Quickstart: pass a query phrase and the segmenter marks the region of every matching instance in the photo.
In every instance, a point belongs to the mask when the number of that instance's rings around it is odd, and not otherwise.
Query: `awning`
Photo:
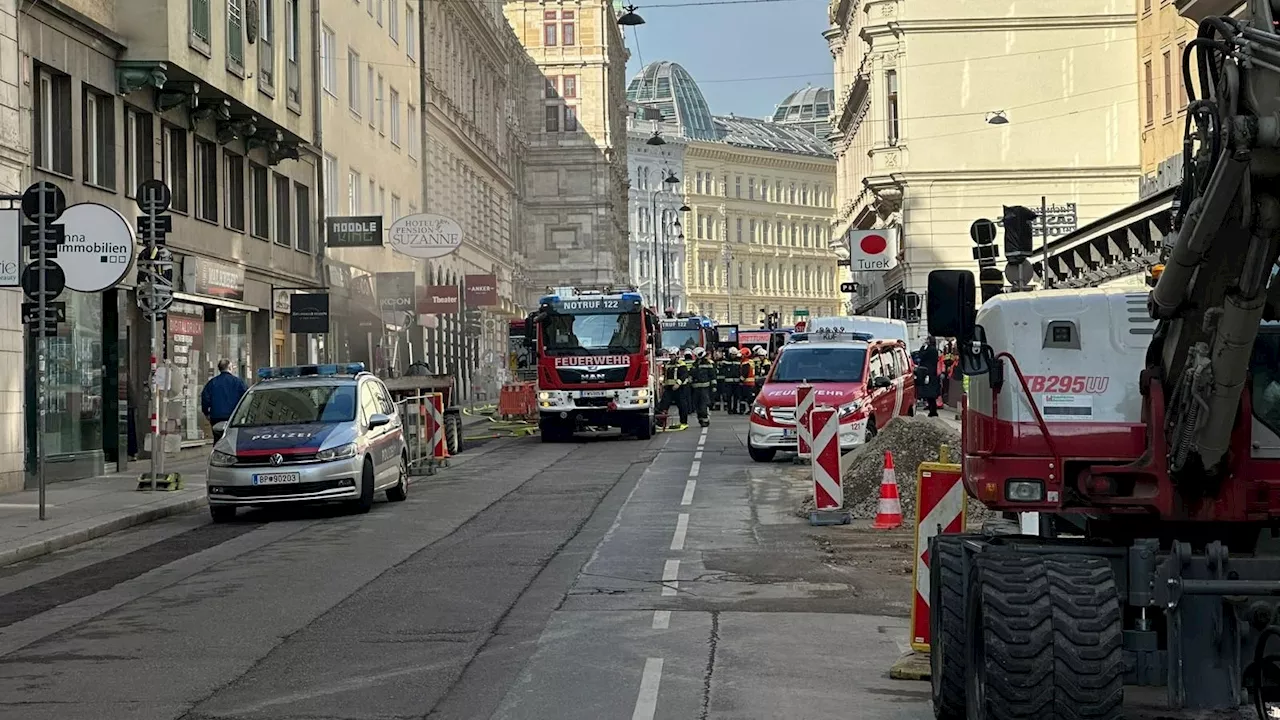
[[[1043,267],[1047,264],[1049,271],[1047,287],[1090,287],[1127,275],[1141,272],[1159,257],[1165,236],[1172,231],[1172,211],[1178,188],[1173,187],[1105,216],[1034,251],[1029,259],[1040,276],[1044,277]]]

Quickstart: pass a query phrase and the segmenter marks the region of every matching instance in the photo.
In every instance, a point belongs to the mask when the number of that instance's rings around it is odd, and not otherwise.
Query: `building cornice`
[[[766,150],[727,145],[722,143],[708,143],[700,141],[690,141],[686,147],[686,160],[704,159],[725,163],[762,166],[823,174],[834,173],[836,161],[834,156],[828,157],[809,156],[790,153],[772,152]]]
[[[81,12],[59,0],[43,0],[30,4],[25,11],[19,12],[19,16],[41,12],[47,12],[52,16],[68,22],[91,37],[105,42],[115,54],[127,48],[127,44],[123,36],[111,29],[97,22]]]
[[[974,184],[989,183],[1003,183],[1009,181],[1024,181],[1049,182],[1067,180],[1085,181],[1108,180],[1128,180],[1141,175],[1140,164],[1122,166],[1096,166],[974,169],[950,171],[915,172],[908,170],[893,173],[893,177],[903,185],[910,185],[914,183],[935,183],[939,184],[956,183]]]
[[[950,33],[970,31],[994,31],[1080,29],[1094,29],[1128,27],[1137,27],[1137,13],[1115,13],[1109,14],[1070,16],[994,17],[917,19],[894,20],[883,24],[870,25],[863,28],[862,36],[869,44],[873,38],[890,36],[899,37],[908,33],[924,34],[935,33]]]

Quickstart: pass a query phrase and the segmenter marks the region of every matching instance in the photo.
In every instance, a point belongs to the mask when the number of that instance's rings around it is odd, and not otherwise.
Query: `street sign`
[[[66,278],[63,270],[58,263],[47,259],[43,265],[37,260],[28,264],[23,270],[21,276],[21,285],[25,294],[33,300],[38,300],[40,296],[40,269],[45,268],[44,289],[44,295],[47,300],[51,300],[61,294],[66,286]]]
[[[157,179],[151,179],[140,184],[135,195],[135,201],[137,206],[142,212],[152,216],[163,213],[169,209],[172,195],[170,189],[164,181]]]
[[[992,220],[985,218],[980,218],[972,223],[969,230],[970,236],[974,243],[980,245],[984,245],[995,242],[997,231],[996,225]]]
[[[59,217],[66,209],[66,199],[62,189],[50,182],[42,181],[29,186],[21,197],[21,209],[24,216],[33,222],[38,222],[42,219],[51,222]]]
[[[798,308],[800,309],[795,309],[793,315],[797,317],[805,317],[809,316],[809,310],[806,308]]]
[[[1031,283],[1035,277],[1034,269],[1031,263],[1024,261],[1013,263],[1009,263],[1006,267],[1004,273],[1004,277],[1012,285],[1016,287],[1022,287]]]
[[[54,322],[66,322],[66,306],[65,302],[52,302],[46,304],[45,312],[46,318],[52,316]],[[39,315],[39,304],[34,302],[24,302],[21,306],[22,321],[29,324],[35,322]]]
[[[80,203],[67,208],[57,223],[64,228],[65,236],[57,260],[66,273],[66,287],[81,292],[99,292],[113,287],[123,280],[132,266],[135,246],[132,229],[124,216],[111,207],[95,203]]]
[[[858,291],[858,283],[854,282],[845,282],[840,284],[840,292],[845,293],[854,293]]]

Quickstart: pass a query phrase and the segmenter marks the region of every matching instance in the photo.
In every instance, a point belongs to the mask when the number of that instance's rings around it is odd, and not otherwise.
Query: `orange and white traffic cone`
[[[877,515],[873,524],[874,529],[893,529],[900,528],[903,524],[902,511],[891,452],[886,451],[885,455],[883,476],[879,496]]]

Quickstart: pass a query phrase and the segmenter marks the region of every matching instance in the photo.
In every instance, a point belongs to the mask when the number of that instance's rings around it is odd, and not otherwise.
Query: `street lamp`
[[[661,222],[665,234],[665,220],[658,215],[656,198],[663,188],[656,188],[652,191],[651,200],[651,227],[653,234],[652,238],[654,275],[654,291],[655,299],[662,301],[662,308],[666,309],[666,298],[659,294],[662,287],[658,273],[665,263],[665,253],[659,256],[659,245],[657,225]],[[667,175],[663,180],[663,186],[673,186],[681,182],[669,169]],[[660,141],[656,144],[664,144],[655,130],[654,139]],[[662,273],[665,275],[665,268]]]
[[[645,24],[643,18],[636,13],[636,6],[632,5],[627,5],[623,7],[625,12],[617,19],[617,23],[622,26],[636,26]]]
[[[1009,124],[1009,121],[1005,114],[1005,110],[998,110],[987,114],[986,119],[986,123],[993,125],[1000,125]]]
[[[646,142],[647,145],[654,146],[666,145],[665,140],[661,136],[658,130],[655,129],[651,137]]]

